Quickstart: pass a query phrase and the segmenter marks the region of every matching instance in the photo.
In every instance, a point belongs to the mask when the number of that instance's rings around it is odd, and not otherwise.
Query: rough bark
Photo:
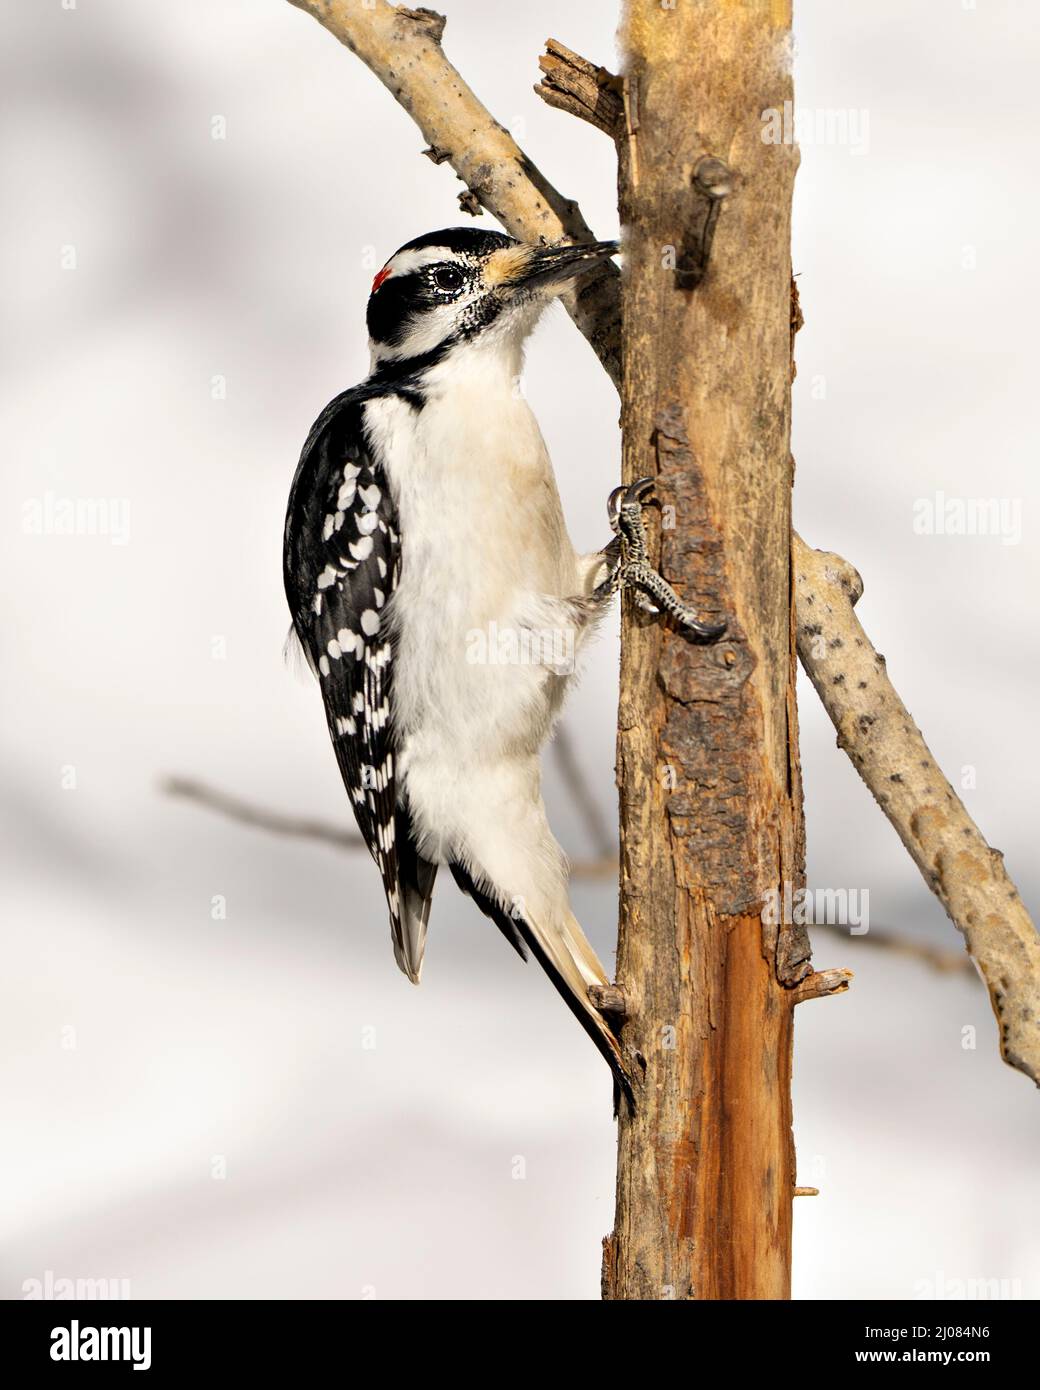
[[[620,1116],[616,1226],[605,1245],[604,1293],[607,1298],[784,1298],[790,1293],[791,1206],[795,1185],[790,1088],[793,988],[812,974],[804,934],[763,924],[766,897],[803,881],[803,842],[794,686],[790,535],[790,209],[797,154],[791,146],[763,144],[761,112],[790,99],[789,6],[770,2],[728,6],[695,0],[664,10],[656,0],[630,0],[624,25],[626,136],[621,142],[620,195],[624,241],[622,414],[625,478],[656,474],[664,521],[660,559],[664,575],[709,619],[726,616],[727,638],[713,646],[695,646],[629,606],[625,614],[619,723],[622,859],[618,982],[629,1004],[624,1039],[644,1073],[636,1113]],[[835,992],[848,977],[807,992]]]

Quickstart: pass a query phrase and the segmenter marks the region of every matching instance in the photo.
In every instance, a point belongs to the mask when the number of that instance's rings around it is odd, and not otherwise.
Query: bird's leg
[[[642,509],[645,500],[653,488],[653,478],[643,478],[628,486],[615,489],[608,500],[608,517],[615,536],[603,552],[608,566],[608,576],[595,592],[595,598],[605,598],[622,589],[631,589],[638,605],[650,613],[667,612],[682,630],[703,643],[717,640],[726,632],[726,623],[708,623],[701,620],[693,609],[683,602],[668,583],[649,563]]]

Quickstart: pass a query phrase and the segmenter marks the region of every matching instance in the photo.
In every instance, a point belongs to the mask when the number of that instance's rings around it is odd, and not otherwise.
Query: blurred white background
[[[2,1296],[19,1299],[29,1278],[127,1278],[134,1296],[596,1298],[602,1237],[612,1225],[614,1141],[608,1072],[551,988],[445,880],[437,893],[423,988],[412,989],[393,963],[378,876],[368,859],[253,831],[159,792],[164,774],[186,774],[287,813],[348,820],[315,687],[285,667],[279,536],[298,447],[323,403],[366,373],[363,308],[374,267],[416,233],[462,222],[453,172],[420,157],[421,137],[373,77],[310,18],[281,0],[5,3],[3,65],[4,464],[0,505],[7,656],[3,698]],[[848,555],[868,584],[860,612],[937,756],[1035,908],[1040,898],[1036,850],[1037,324],[1035,91],[1040,13],[1015,0],[877,0],[839,5],[797,0],[797,96],[802,109],[854,113],[856,140],[804,144],[796,191],[795,258],[807,326],[798,338],[796,519],[806,539]],[[1023,1297],[1040,1295],[1036,1096],[1027,1079],[1001,1066],[986,994],[974,980],[820,931],[816,962],[857,971],[848,996],[798,1010],[795,1094],[799,1179],[822,1194],[796,1204],[795,1293],[807,1298],[897,1297],[956,1292],[956,1281],[995,1279]],[[547,34],[611,66],[615,7],[603,0],[446,1],[448,55],[559,188],[578,199],[598,236],[616,233],[612,150],[599,133],[545,107],[530,91]],[[808,685],[801,710],[812,884],[869,890],[871,924],[958,949],[960,943],[842,753]],[[561,309],[532,342],[526,386],[554,455],[575,542],[590,549],[604,540],[604,497],[618,476],[617,397]],[[617,628],[601,638],[567,720],[598,801],[612,815]],[[914,534],[913,503],[936,494],[1021,500],[1021,541]],[[128,506],[126,537],[31,533],[67,499]],[[578,883],[576,910],[609,962],[616,914],[612,887]],[[560,839],[577,858],[594,852],[550,762],[547,796]]]

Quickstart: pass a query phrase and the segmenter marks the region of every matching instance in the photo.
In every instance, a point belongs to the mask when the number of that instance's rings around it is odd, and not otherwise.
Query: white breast
[[[386,472],[399,516],[403,572],[390,610],[397,638],[394,668],[394,717],[402,747],[398,764],[404,776],[419,762],[426,778],[451,771],[437,764],[498,757],[504,749],[538,750],[561,693],[558,680],[544,664],[497,660],[509,647],[509,632],[527,628],[575,590],[576,558],[567,534],[552,470],[536,419],[499,355],[474,349],[455,353],[420,411],[393,397],[371,402],[365,407],[366,432]]]

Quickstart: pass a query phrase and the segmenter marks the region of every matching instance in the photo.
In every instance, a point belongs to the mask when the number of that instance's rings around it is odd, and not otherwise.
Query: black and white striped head
[[[374,367],[440,360],[454,346],[487,335],[487,341],[521,343],[546,305],[580,274],[619,250],[615,242],[545,247],[522,243],[502,233],[471,228],[458,228],[429,233],[403,245],[375,276],[366,314]]]

